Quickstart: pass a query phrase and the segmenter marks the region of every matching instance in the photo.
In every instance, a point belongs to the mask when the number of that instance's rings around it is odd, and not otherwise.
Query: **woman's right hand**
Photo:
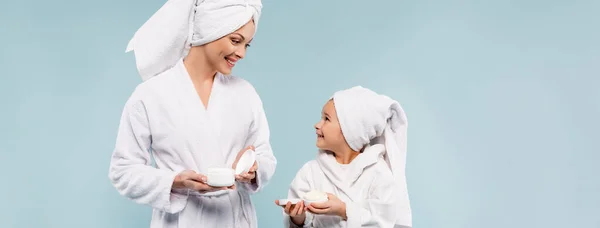
[[[306,212],[306,208],[303,201],[301,201],[296,204],[291,204],[291,202],[287,202],[286,206],[281,206],[284,208],[284,212],[289,215],[293,223],[299,226],[303,226],[306,217],[305,210]],[[279,205],[279,201],[277,200],[274,202],[278,205]]]
[[[185,189],[185,188],[197,191],[201,193],[213,192],[215,191],[231,189],[235,189],[235,185],[228,187],[213,187],[206,184],[207,177],[201,174],[199,174],[192,170],[185,170],[178,174],[175,178],[173,184],[173,189]]]

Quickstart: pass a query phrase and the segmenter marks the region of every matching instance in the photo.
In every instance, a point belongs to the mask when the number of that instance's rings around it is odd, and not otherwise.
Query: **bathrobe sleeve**
[[[114,186],[120,194],[140,204],[150,205],[152,207],[170,213],[176,213],[180,211],[184,208],[187,201],[187,195],[185,194],[171,192],[173,181],[177,174],[176,172],[164,169],[159,169],[151,166],[150,147],[151,149],[151,134],[146,110],[142,101],[131,100],[126,104],[122,114],[116,140],[116,144],[111,159],[109,171],[109,178]]]
[[[311,180],[312,176],[310,162],[304,165],[297,173],[290,186],[287,197],[291,199],[293,198],[297,199],[301,199],[303,195],[310,191],[312,189],[311,186],[312,181]],[[312,227],[313,214],[309,213],[305,213],[306,217],[303,226],[298,226],[292,222],[291,217],[285,213],[282,208],[284,219],[284,227],[291,228],[298,228],[302,227],[307,228]]]
[[[378,175],[374,177],[374,183],[370,189],[368,198],[361,203],[350,202],[346,202],[347,227],[394,227],[398,202],[397,194],[399,190],[391,175]]]
[[[256,193],[266,186],[275,172],[277,161],[273,154],[272,148],[270,142],[270,131],[268,123],[261,99],[252,87],[252,93],[251,100],[252,104],[253,120],[251,125],[248,139],[246,145],[253,145],[255,148],[256,156],[256,160],[258,168],[256,172],[256,179],[255,183],[245,183],[241,185],[250,193]]]

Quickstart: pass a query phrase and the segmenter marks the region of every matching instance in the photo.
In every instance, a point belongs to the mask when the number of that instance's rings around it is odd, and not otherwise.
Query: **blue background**
[[[314,124],[324,103],[333,92],[360,84],[399,100],[407,112],[409,121],[408,183],[416,227],[436,228],[565,227],[600,227],[600,165],[600,120],[600,1],[538,1],[532,0],[510,1],[320,1],[316,0],[290,1],[264,0],[264,11],[253,46],[233,72],[251,81],[262,96],[272,131],[272,144],[279,162],[276,173],[265,191],[253,197],[257,208],[260,227],[280,227],[282,218],[274,200],[285,196],[289,183],[301,165],[316,156]],[[163,4],[165,0],[41,1],[5,1],[0,2],[0,148],[1,154],[0,227],[149,227],[150,208],[136,204],[118,195],[108,180],[108,166],[115,140],[119,117],[125,101],[141,79],[137,76],[132,53],[124,54],[127,43],[135,31]]]

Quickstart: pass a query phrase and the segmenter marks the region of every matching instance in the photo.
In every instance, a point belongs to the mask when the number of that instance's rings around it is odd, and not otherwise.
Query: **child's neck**
[[[332,151],[334,155],[337,162],[341,164],[350,164],[360,153],[355,151],[348,147],[348,148],[341,149],[334,151]]]

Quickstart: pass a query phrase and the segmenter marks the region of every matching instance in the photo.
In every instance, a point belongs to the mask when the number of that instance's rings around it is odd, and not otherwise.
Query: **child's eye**
[[[327,117],[324,118],[326,119],[324,120],[329,121],[329,118]]]

